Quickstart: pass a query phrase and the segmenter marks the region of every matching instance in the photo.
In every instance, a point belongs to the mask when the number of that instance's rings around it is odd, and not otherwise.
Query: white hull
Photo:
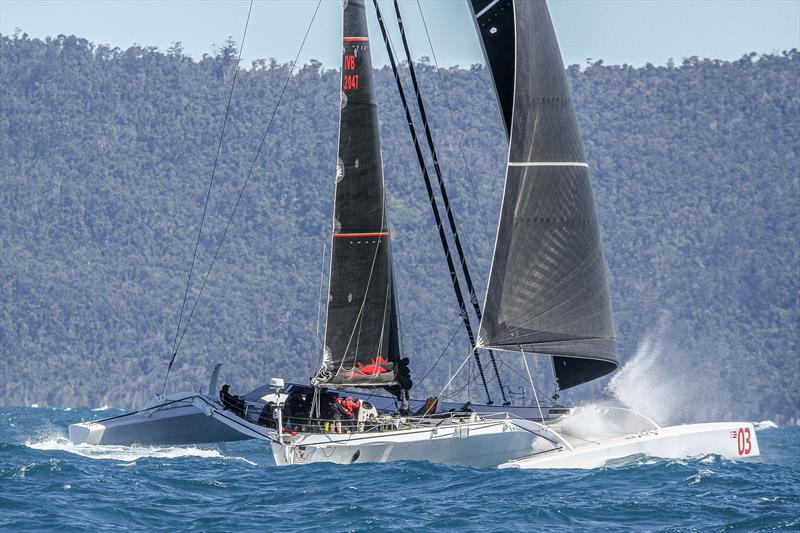
[[[612,407],[565,410],[571,415],[541,423],[514,417],[506,413],[439,420],[426,419],[415,427],[391,431],[284,435],[282,444],[277,441],[277,432],[223,409],[209,397],[196,392],[163,397],[139,411],[101,420],[69,425],[69,438],[73,444],[118,445],[183,445],[255,439],[269,440],[278,466],[324,462],[343,464],[408,460],[482,467],[519,468],[564,468],[587,469],[601,467],[615,460],[637,455],[665,458],[680,458],[713,454],[730,459],[740,459],[759,456],[760,452],[753,424],[740,422],[693,424],[662,428],[639,413]]]
[[[640,454],[646,456],[671,459],[713,454],[730,459],[740,459],[758,456],[760,452],[753,424],[738,422],[727,423],[707,423],[675,426],[662,428],[658,427],[644,432],[609,438],[601,438],[592,442],[565,437],[565,441],[573,447],[559,446],[500,464],[500,468],[547,469],[556,468],[589,469],[604,466],[610,461]]]
[[[408,460],[481,467],[495,467],[508,460],[531,452],[536,435],[525,429],[513,420],[476,420],[471,422],[443,424],[435,428],[431,427],[376,433],[366,432],[346,434],[304,434],[284,444],[273,441],[272,448],[276,463],[280,466],[324,462],[343,464]]]

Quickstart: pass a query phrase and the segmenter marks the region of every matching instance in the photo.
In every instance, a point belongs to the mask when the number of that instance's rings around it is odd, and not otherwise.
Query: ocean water
[[[0,408],[0,531],[42,530],[293,531],[316,530],[351,531],[415,531],[424,528],[443,531],[620,530],[665,531],[800,530],[800,428],[762,424],[758,436],[763,457],[741,463],[710,456],[673,460],[633,457],[596,470],[525,471],[466,468],[414,462],[342,466],[323,464],[277,469],[265,444],[251,441],[229,444],[226,455],[211,447],[101,447],[68,445],[65,438],[68,423],[117,414],[116,410],[28,408]]]

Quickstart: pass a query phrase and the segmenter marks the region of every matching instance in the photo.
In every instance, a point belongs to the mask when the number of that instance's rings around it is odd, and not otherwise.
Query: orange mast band
[[[367,37],[343,37],[343,40],[346,41],[367,41],[370,39]]]

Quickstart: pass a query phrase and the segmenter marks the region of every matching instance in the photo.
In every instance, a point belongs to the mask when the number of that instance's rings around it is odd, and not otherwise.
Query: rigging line
[[[223,233],[220,239],[210,265],[206,273],[199,292],[190,313],[185,326],[176,346],[170,364],[170,369],[183,339],[187,332],[192,319],[196,310],[209,276],[212,270],[220,251],[221,247],[224,242],[247,185],[248,184],[273,123],[287,87],[292,77],[294,71],[318,12],[322,0],[318,0],[317,5],[286,79],[284,83],[257,151],[249,169]]]
[[[478,321],[482,320],[481,307],[477,298],[475,289],[469,269],[453,212],[451,208],[439,161],[424,105],[404,27],[398,1],[394,0],[395,11],[404,49],[409,65],[409,71],[416,97],[420,115],[423,125],[426,139],[433,161],[433,165],[449,226],[459,258],[460,264],[472,306]],[[498,384],[504,404],[508,403],[493,351],[489,348],[488,353]]]
[[[483,211],[477,199],[479,190],[476,185],[466,158],[462,140],[457,128],[453,110],[450,100],[432,42],[426,21],[422,10],[420,0],[416,1],[423,25],[427,38],[438,77],[453,126],[453,131],[458,142],[459,149],[465,169],[467,177],[474,194],[472,196],[482,227],[488,231],[489,225],[486,221],[483,215]],[[487,241],[491,243],[491,235],[486,234]]]
[[[210,179],[207,190],[200,223],[182,303],[180,309],[178,322],[172,347],[172,355],[166,376],[168,377],[172,365],[174,361],[177,342],[182,323],[182,318],[188,298],[188,292],[190,287],[206,215],[216,171],[218,167],[218,163],[225,131],[228,120],[234,90],[239,71],[239,65],[241,61],[243,50],[253,6],[253,0],[251,0],[244,28],[236,65],[229,93],[213,165]],[[162,395],[165,393],[166,381],[166,377],[162,389]]]
[[[464,366],[470,359],[473,353],[471,350],[456,371],[450,378],[443,388],[441,392],[436,396],[437,399],[440,398]],[[463,390],[463,387],[458,391]]]
[[[317,353],[319,354],[320,359],[317,368],[321,368],[322,360],[321,362],[322,356],[321,342],[319,334],[320,324],[320,318],[322,303],[321,297],[322,298],[324,279],[325,262],[327,247],[327,242],[324,242],[323,247],[321,263],[320,281],[319,285],[318,302],[318,307],[316,315],[316,323],[315,340]]]
[[[458,303],[460,312],[470,343],[471,349],[480,372],[483,385],[487,398],[487,404],[492,405],[491,396],[489,392],[480,358],[466,305],[448,243],[429,175],[416,131],[411,115],[410,108],[406,99],[388,34],[377,0],[373,0],[378,20],[394,76],[400,98],[404,109],[407,122],[414,145],[419,165],[422,172],[429,200],[445,255],[451,279]]]
[[[512,366],[504,361],[500,358],[498,353],[498,357],[501,363],[500,368],[507,368],[513,373],[520,377],[521,379],[526,380],[527,378]],[[543,399],[547,397],[547,394],[543,390],[539,388],[534,386],[536,392],[543,397]],[[554,405],[552,401],[549,401],[549,407]],[[510,387],[506,387],[510,391]]]
[[[428,376],[435,368],[438,364],[447,351],[450,345],[457,334],[460,330],[463,325],[463,322],[459,321],[458,326],[450,337],[448,342],[438,357],[433,365],[419,381],[413,386],[411,390],[413,390],[420,386]]]
[[[447,394],[443,394],[440,398],[451,401],[458,401],[462,403],[467,403],[462,400],[457,398],[467,387],[471,382],[462,386],[458,389],[452,391]]]
[[[458,132],[457,126],[447,90],[445,86],[444,81],[438,61],[421,7],[418,1],[418,7],[426,33],[431,53],[436,67],[436,71],[449,112],[453,131],[455,133],[463,163],[466,171],[466,175],[472,192],[470,196],[476,208],[475,210],[483,229],[488,232],[489,225],[486,221],[483,215],[483,211],[477,200],[479,191],[474,182],[470,167],[466,159],[461,138]],[[468,246],[467,253],[473,266],[477,271],[481,270]],[[491,244],[490,236],[486,232],[485,236],[488,243]],[[409,56],[409,64],[411,60]]]
[[[520,344],[520,348],[522,357],[534,395],[534,398],[540,415],[540,419],[544,420],[542,411],[535,385],[531,375],[525,352]]]

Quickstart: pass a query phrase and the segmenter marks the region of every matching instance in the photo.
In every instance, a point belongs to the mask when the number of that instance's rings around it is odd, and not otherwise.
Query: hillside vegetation
[[[233,43],[195,62],[176,45],[166,52],[151,48],[110,49],[73,36],[36,41],[20,34],[0,37],[0,254],[0,404],[101,405],[136,406],[160,390],[171,349],[235,63]],[[665,370],[678,381],[671,393],[707,406],[688,419],[714,416],[785,419],[800,418],[800,372],[798,360],[800,97],[800,54],[795,50],[781,54],[745,57],[733,62],[688,58],[679,66],[633,68],[596,63],[568,70],[591,169],[609,270],[621,358],[628,362],[643,339],[656,334],[665,348],[650,378]],[[305,383],[318,364],[321,329],[316,320],[324,249],[329,239],[337,139],[339,73],[312,61],[294,73],[176,361],[169,390],[203,387],[213,362],[222,361],[224,378],[239,392],[276,376]],[[377,70],[382,138],[405,347],[418,380],[427,372],[459,325],[458,312],[390,69]],[[417,67],[450,193],[481,291],[485,285],[502,189],[506,146],[487,70],[479,65],[441,71],[453,112],[452,119],[435,68],[423,60]],[[265,59],[240,70],[210,201],[188,305],[194,300],[290,67]],[[465,335],[459,331],[445,356],[414,395],[436,393],[467,353]],[[457,398],[483,400],[479,384],[468,385],[469,368],[451,387]],[[517,355],[503,355],[503,377],[516,391],[523,371]],[[602,395],[606,379],[562,394],[568,402]],[[534,368],[542,390],[552,392],[549,366],[542,361]],[[459,147],[460,137],[471,178],[467,175]]]

